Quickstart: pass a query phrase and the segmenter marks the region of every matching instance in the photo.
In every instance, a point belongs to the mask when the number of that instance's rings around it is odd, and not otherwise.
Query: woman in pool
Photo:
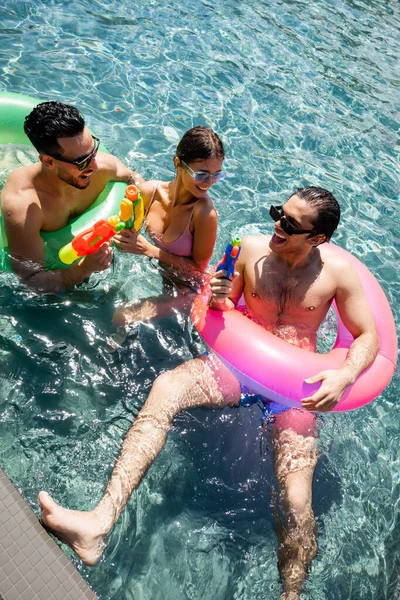
[[[122,252],[144,255],[157,260],[165,266],[178,284],[182,302],[181,309],[190,304],[191,290],[200,282],[211,257],[215,244],[218,220],[217,213],[213,202],[207,193],[212,185],[227,175],[222,169],[225,154],[222,142],[216,133],[210,128],[199,126],[191,129],[184,134],[177,147],[174,162],[176,173],[174,180],[167,182],[138,180],[137,185],[143,197],[145,210],[145,226],[149,239],[131,230],[123,230],[114,237],[114,242]],[[117,310],[113,318],[113,324],[118,327],[137,321],[162,315],[170,310],[171,304],[163,298],[159,302],[153,298]]]

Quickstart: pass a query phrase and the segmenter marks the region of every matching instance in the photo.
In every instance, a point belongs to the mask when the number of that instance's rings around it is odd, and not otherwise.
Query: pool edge
[[[34,513],[0,467],[0,599],[9,600],[94,600],[98,598],[48,533],[42,526]]]

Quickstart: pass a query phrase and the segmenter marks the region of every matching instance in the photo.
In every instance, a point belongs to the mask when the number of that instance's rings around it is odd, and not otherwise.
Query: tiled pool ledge
[[[33,512],[0,468],[0,600],[97,600],[96,596],[72,564],[42,526]]]

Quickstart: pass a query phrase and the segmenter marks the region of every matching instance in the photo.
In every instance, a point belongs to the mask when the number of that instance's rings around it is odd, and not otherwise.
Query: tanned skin
[[[40,232],[53,232],[67,225],[70,218],[80,215],[92,204],[109,181],[134,182],[138,175],[128,169],[117,157],[99,151],[85,170],[79,171],[77,166],[52,157],[46,154],[40,154],[38,163],[18,168],[12,171],[8,178],[1,195],[1,208],[10,251],[13,270],[26,286],[39,293],[57,292],[81,282],[94,272],[106,269],[110,266],[112,259],[112,251],[109,244],[105,244],[95,253],[64,270],[44,271],[45,262],[44,247]],[[94,149],[94,141],[90,132],[85,125],[82,133],[72,137],[58,139],[62,157],[72,161],[87,155]]]
[[[273,237],[251,236],[244,238],[236,276],[233,282],[223,278],[226,273],[219,271],[211,281],[211,309],[224,311],[233,309],[243,293],[248,316],[272,333],[297,346],[314,351],[316,343],[316,332],[334,299],[343,322],[353,335],[354,339],[342,368],[315,374],[308,382],[321,382],[319,389],[302,401],[303,409],[289,409],[276,417],[272,432],[276,476],[280,491],[279,497],[283,518],[276,511],[278,539],[278,564],[283,586],[281,600],[299,600],[311,563],[317,552],[316,524],[312,508],[312,479],[318,457],[316,417],[312,411],[325,412],[334,408],[347,388],[375,358],[379,346],[374,321],[357,274],[351,265],[333,253],[328,244],[320,246],[325,240],[325,235],[287,235],[277,221]],[[45,491],[39,494],[43,523],[61,539],[67,542],[86,564],[93,565],[98,561],[105,546],[105,538],[119,517],[133,491],[137,488],[148,469],[163,447],[173,419],[179,412],[196,407],[220,408],[239,404],[241,393],[239,382],[216,358],[211,355],[188,361],[171,371],[158,376],[145,403],[127,434],[120,454],[102,499],[93,510],[87,512],[68,510],[56,504]],[[298,225],[299,229],[312,229],[317,210],[294,194],[284,205],[284,210]]]

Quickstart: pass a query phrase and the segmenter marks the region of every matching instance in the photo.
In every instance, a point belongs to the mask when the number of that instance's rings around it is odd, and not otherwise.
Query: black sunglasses
[[[75,160],[69,160],[64,158],[59,155],[48,155],[57,160],[71,164],[72,164],[78,167],[79,171],[82,171],[88,167],[91,161],[96,155],[98,151],[100,143],[100,139],[92,135],[92,139],[94,140],[94,147],[92,151],[87,155],[79,158]]]
[[[289,221],[290,217],[287,217],[284,213],[282,206],[277,206],[271,205],[269,213],[271,217],[275,222],[280,221],[281,223],[282,230],[290,236],[292,235],[318,233],[316,229],[308,230],[298,228]]]

